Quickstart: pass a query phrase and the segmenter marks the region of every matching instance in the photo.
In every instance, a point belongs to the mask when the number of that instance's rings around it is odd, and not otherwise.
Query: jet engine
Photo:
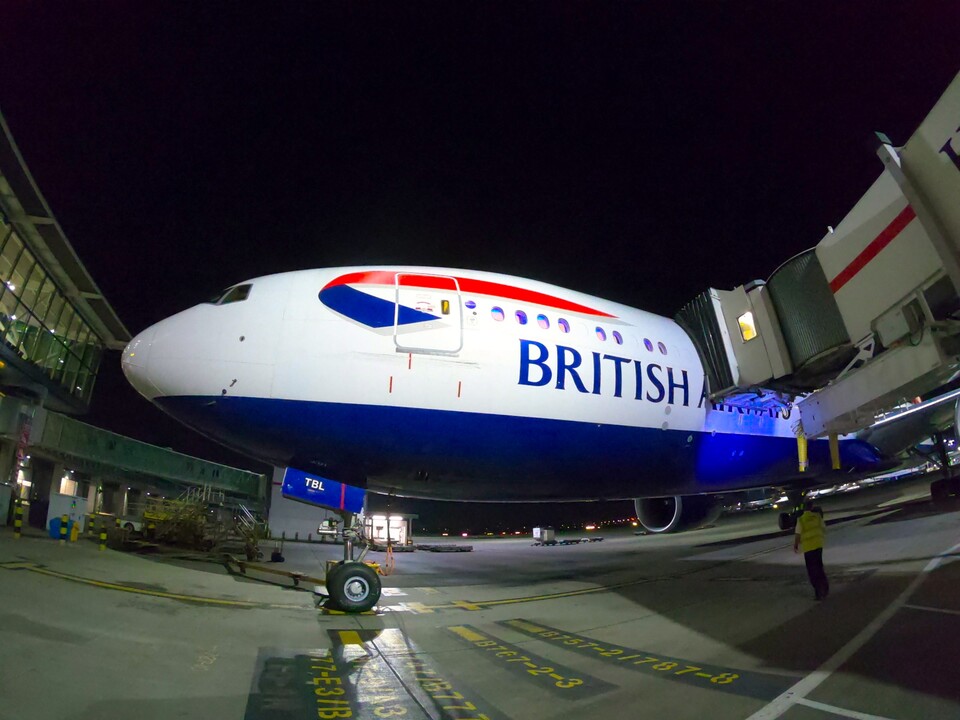
[[[634,500],[636,515],[639,522],[648,532],[657,534],[661,533],[678,532],[695,528],[715,522],[722,511],[722,505],[711,495],[694,495],[692,496],[674,496],[651,498],[639,498]]]

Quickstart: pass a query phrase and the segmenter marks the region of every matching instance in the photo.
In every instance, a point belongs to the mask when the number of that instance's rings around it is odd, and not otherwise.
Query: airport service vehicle
[[[411,497],[467,501],[634,500],[639,521],[652,533],[699,525],[718,513],[717,494],[764,487],[809,488],[898,466],[898,455],[943,425],[944,408],[951,424],[953,396],[944,396],[901,412],[911,430],[897,433],[896,414],[861,436],[879,411],[946,385],[960,369],[960,251],[960,163],[952,149],[960,139],[960,77],[902,152],[885,143],[880,148],[888,168],[852,211],[815,249],[790,261],[766,283],[756,282],[732,291],[708,291],[672,319],[538,281],[469,269],[399,266],[312,269],[256,278],[230,287],[214,301],[192,307],[141,332],[123,352],[123,370],[135,389],[175,418],[220,443],[279,467],[300,469],[303,480]],[[915,140],[931,151],[914,163]],[[929,161],[935,181],[922,179]]]

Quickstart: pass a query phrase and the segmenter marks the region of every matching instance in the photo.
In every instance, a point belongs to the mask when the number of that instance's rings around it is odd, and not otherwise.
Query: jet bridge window
[[[219,305],[223,305],[237,302],[241,302],[247,299],[252,285],[250,284],[246,284],[233,287],[224,293],[217,303]]]

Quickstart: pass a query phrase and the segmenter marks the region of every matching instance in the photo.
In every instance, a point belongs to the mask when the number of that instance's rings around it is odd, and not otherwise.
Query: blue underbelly
[[[713,492],[776,484],[796,472],[796,441],[790,438],[667,430],[546,419],[394,407],[253,398],[180,396],[157,399],[158,404],[176,418],[211,438],[253,457],[277,465],[307,465],[349,482],[366,478],[372,488],[413,496],[460,500],[547,500],[606,499]],[[865,469],[883,460],[867,443],[853,440],[840,443],[843,466]],[[829,452],[825,440],[810,443],[811,473],[829,468]]]

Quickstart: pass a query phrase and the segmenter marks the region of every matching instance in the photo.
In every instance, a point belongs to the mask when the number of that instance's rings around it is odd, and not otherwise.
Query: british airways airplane
[[[711,403],[706,397],[703,365],[689,336],[671,319],[537,281],[473,270],[390,266],[306,270],[256,278],[231,287],[213,301],[190,308],[143,331],[126,347],[121,364],[129,381],[143,395],[181,422],[226,446],[276,466],[295,467],[371,491],[418,498],[469,501],[549,501],[634,499],[639,521],[652,533],[685,529],[718,512],[716,494],[811,481],[831,467],[827,440],[810,442],[808,475],[797,474],[797,445],[789,408],[747,409]],[[839,443],[844,470],[867,473],[889,465],[889,457],[868,443],[850,436]]]

